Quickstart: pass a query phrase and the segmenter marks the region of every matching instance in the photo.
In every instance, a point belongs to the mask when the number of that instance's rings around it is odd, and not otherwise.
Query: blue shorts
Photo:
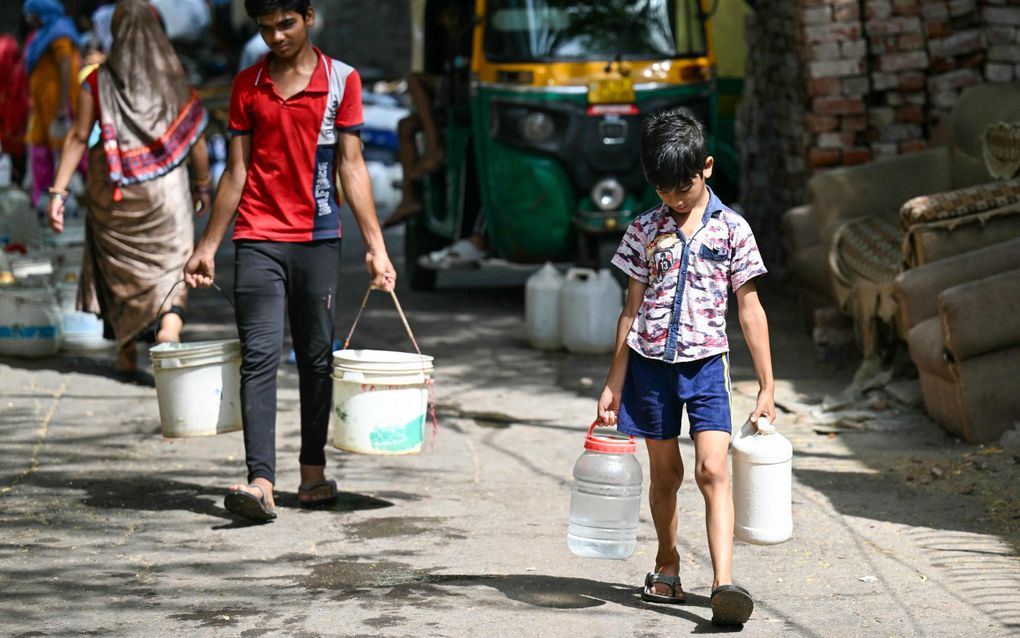
[[[646,358],[631,349],[618,418],[618,430],[623,433],[650,439],[663,440],[679,437],[681,430],[681,413],[686,404],[690,427],[691,439],[698,432],[709,430],[731,432],[731,393],[728,354],[724,353],[695,361],[672,363]]]

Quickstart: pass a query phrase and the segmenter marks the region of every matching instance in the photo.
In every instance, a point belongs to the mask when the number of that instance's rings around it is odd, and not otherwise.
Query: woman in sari
[[[87,76],[72,132],[67,136],[53,188],[48,222],[55,232],[63,231],[64,202],[71,177],[86,149],[94,122],[99,121],[102,140],[88,151],[86,241],[78,295],[78,307],[103,317],[108,338],[115,338],[118,348],[116,369],[126,377],[138,380],[134,342],[157,319],[156,342],[178,342],[186,303],[186,286],[176,286],[193,247],[193,211],[206,212],[211,190],[206,146],[202,136],[208,117],[163,31],[152,7],[143,0],[121,0],[112,19],[113,43],[106,62]],[[190,155],[195,177],[191,191],[185,160]]]
[[[70,18],[66,15],[63,3],[58,0],[25,0],[23,10],[27,22],[34,30],[26,41],[25,58],[29,80],[30,102],[30,114],[26,138],[28,144],[32,175],[31,201],[33,206],[37,206],[43,191],[53,180],[56,152],[67,135],[73,113],[77,107],[78,85],[75,80],[79,69],[78,32]]]

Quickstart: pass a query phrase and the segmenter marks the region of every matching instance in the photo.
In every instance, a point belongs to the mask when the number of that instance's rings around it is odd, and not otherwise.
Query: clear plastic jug
[[[776,432],[776,428],[765,417],[759,417],[757,427],[749,420],[735,433],[731,442],[734,510],[735,517],[734,534],[741,541],[759,545],[772,545],[790,540],[793,531],[792,512],[792,443]]]
[[[642,487],[642,469],[634,455],[636,445],[634,437],[600,436],[594,434],[596,422],[589,427],[585,440],[585,450],[576,462],[573,471],[574,480],[571,497],[570,514],[567,541],[571,552],[581,557],[608,559],[625,559],[632,555],[637,546],[637,535]]]

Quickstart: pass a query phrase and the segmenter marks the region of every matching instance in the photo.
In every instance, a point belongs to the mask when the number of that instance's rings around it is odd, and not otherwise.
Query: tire
[[[425,228],[424,223],[416,216],[407,222],[404,242],[405,246],[405,274],[413,291],[430,291],[435,289],[438,273],[434,270],[423,268],[418,265],[419,257],[439,248],[441,243],[438,238]]]

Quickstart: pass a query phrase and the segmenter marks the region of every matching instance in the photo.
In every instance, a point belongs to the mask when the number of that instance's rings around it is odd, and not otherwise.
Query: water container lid
[[[602,436],[594,434],[594,429],[598,426],[598,422],[596,421],[591,424],[586,434],[584,448],[591,451],[614,454],[633,454],[636,450],[636,440],[634,436],[630,435],[628,440],[619,435]]]

